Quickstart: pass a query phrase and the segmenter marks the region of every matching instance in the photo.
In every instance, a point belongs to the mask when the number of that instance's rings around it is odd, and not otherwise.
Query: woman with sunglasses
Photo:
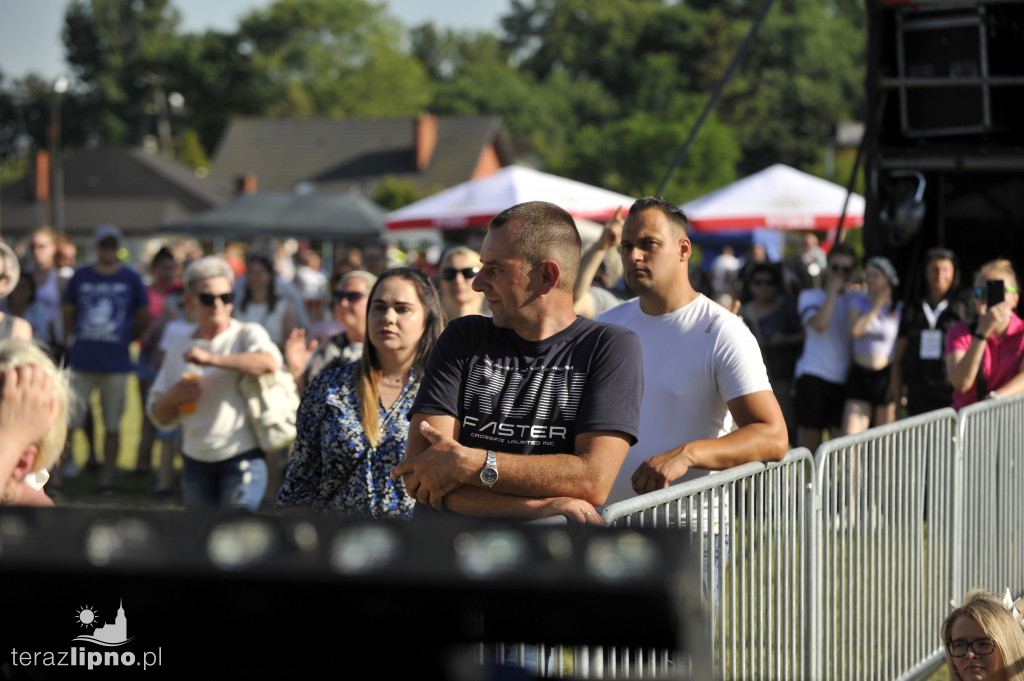
[[[445,313],[446,321],[469,315],[488,315],[484,293],[473,290],[472,283],[481,266],[480,254],[464,245],[450,249],[444,254],[439,266],[439,286],[442,305]]]
[[[333,317],[343,330],[322,343],[315,339],[307,344],[305,330],[295,329],[286,341],[285,354],[289,369],[295,379],[300,392],[304,392],[309,382],[327,366],[338,359],[344,362],[356,361],[361,357],[365,331],[367,300],[370,291],[378,278],[365,270],[355,270],[340,276],[332,277],[331,288],[331,306]]]
[[[297,420],[298,434],[278,500],[279,508],[305,507],[318,512],[379,518],[407,518],[415,502],[406,493],[403,479],[391,480],[390,472],[403,459],[409,424],[408,418],[429,353],[443,327],[443,315],[436,290],[421,270],[404,267],[385,271],[371,290],[366,321],[366,338],[359,362],[335,362],[313,379],[302,399]]]
[[[189,264],[184,275],[185,304],[197,315],[198,327],[192,336],[178,341],[169,348],[147,400],[147,413],[160,430],[170,431],[180,423],[184,458],[183,481],[186,508],[239,507],[254,511],[258,508],[266,488],[268,471],[265,456],[248,421],[245,399],[236,386],[240,374],[261,375],[275,371],[283,362],[280,353],[262,325],[232,319],[234,274],[225,260],[210,255]]]
[[[1019,624],[1001,601],[982,589],[974,589],[968,593],[962,605],[951,612],[942,624],[941,633],[950,678],[954,681],[1024,681],[1024,635]]]
[[[998,258],[983,265],[974,280],[974,302],[978,317],[975,324],[958,323],[951,328],[946,341],[946,363],[950,382],[954,389],[952,407],[957,410],[980,400],[1024,392],[1024,322],[1015,312],[1020,299],[1017,278],[1010,261]],[[1004,292],[1003,302],[988,304],[989,281],[1001,281]]]

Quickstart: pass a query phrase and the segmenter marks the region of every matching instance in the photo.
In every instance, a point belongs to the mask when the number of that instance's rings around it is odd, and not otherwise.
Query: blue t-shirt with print
[[[68,352],[68,362],[71,368],[80,371],[104,373],[118,373],[129,372],[133,369],[129,353],[129,346],[133,339],[135,315],[138,309],[148,307],[148,295],[141,277],[128,267],[122,267],[112,274],[102,275],[90,266],[79,269],[72,277],[64,294],[63,303],[76,305],[73,333],[75,338]]]

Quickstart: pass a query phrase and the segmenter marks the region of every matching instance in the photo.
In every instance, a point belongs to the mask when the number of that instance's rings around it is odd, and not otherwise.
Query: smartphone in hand
[[[986,281],[986,304],[991,307],[1003,302],[1005,298],[1005,288],[1004,281],[996,279]]]

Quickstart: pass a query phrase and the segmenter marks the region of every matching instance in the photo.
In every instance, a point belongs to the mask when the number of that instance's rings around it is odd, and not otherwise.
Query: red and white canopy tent
[[[837,230],[847,193],[846,189],[833,183],[782,164],[775,164],[759,172],[737,181],[682,206],[695,232],[741,231],[762,228],[785,230]],[[864,220],[865,199],[857,194],[852,194],[847,205],[843,225],[846,230],[861,226]]]
[[[514,205],[528,201],[540,200],[554,203],[569,212],[574,218],[602,223],[610,220],[621,205],[626,211],[634,201],[632,197],[521,166],[508,166],[484,178],[467,181],[389,213],[386,218],[387,230],[416,228],[459,229],[470,227],[485,227],[497,214]]]

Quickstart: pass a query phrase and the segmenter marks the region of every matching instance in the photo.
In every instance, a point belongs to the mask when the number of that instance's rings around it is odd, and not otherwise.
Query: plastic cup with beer
[[[182,379],[188,381],[198,381],[202,375],[202,371],[200,366],[191,363],[186,365],[186,368],[182,375]],[[181,414],[191,414],[195,413],[197,406],[196,402],[185,402],[180,405],[179,410]]]

